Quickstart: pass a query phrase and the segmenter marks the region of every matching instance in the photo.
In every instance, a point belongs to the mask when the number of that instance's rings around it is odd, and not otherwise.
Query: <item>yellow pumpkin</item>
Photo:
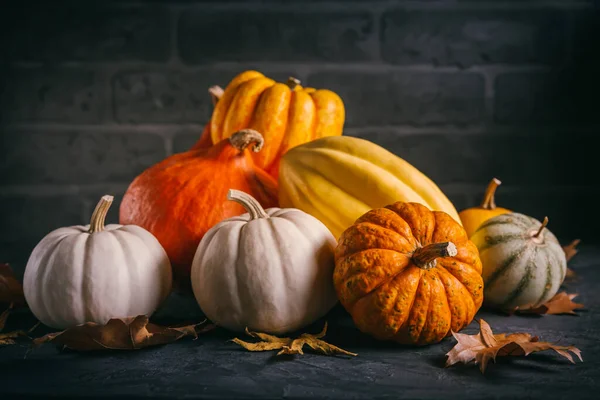
[[[482,203],[477,207],[472,207],[464,210],[459,213],[459,216],[467,234],[470,238],[472,236],[482,223],[498,215],[509,213],[512,211],[511,210],[496,206],[495,199],[495,193],[497,188],[502,182],[496,178],[493,178],[488,185],[484,194]]]
[[[448,214],[458,223],[462,225],[455,207],[434,182],[412,165],[385,149],[367,140],[346,136],[330,136],[300,145],[288,151],[281,159],[279,181],[279,196],[280,206],[300,209],[314,216],[323,222],[337,238],[362,215],[371,209],[380,208],[399,201],[419,203],[434,211],[442,211]]]
[[[194,147],[209,147],[226,139],[239,130],[250,128],[259,131],[264,138],[265,144],[261,152],[252,155],[256,164],[277,179],[280,157],[294,146],[325,136],[342,135],[345,118],[345,109],[342,99],[332,91],[301,86],[298,79],[291,77],[284,83],[279,83],[257,71],[249,70],[239,74],[231,80],[224,90],[214,87],[209,90],[215,106],[210,123],[206,126],[200,139]]]

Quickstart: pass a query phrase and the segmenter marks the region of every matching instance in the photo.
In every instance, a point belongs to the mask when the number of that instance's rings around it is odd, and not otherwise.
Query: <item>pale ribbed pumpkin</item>
[[[199,244],[192,264],[191,279],[193,291],[199,305],[209,319],[220,326],[235,331],[242,331],[247,328],[261,332],[279,334],[299,329],[313,322],[324,315],[338,302],[333,285],[334,251],[337,242],[324,225],[315,218],[297,209],[262,208],[258,201],[246,193],[230,189],[227,198],[240,204],[246,209],[247,213],[224,220],[210,229]]]
[[[192,149],[207,147],[229,137],[238,130],[250,128],[261,132],[266,143],[262,151],[253,155],[256,165],[277,178],[280,158],[292,147],[321,137],[342,135],[345,118],[345,109],[342,99],[331,90],[302,87],[298,79],[290,77],[286,83],[279,83],[257,71],[249,70],[241,73],[232,79],[223,91],[214,87],[209,90],[215,104],[210,123],[205,128],[201,137]]]
[[[545,218],[543,223],[534,218],[518,213],[507,213],[489,219],[480,226],[470,239],[478,246],[483,267],[483,275],[485,284],[484,303],[487,307],[503,310],[510,310],[516,307],[537,306],[552,298],[557,292],[565,277],[567,267],[565,254],[555,235],[546,228],[549,219]]]
[[[45,325],[58,329],[64,329],[89,322],[104,324],[111,318],[123,318],[144,315],[150,316],[170,293],[172,285],[172,270],[167,254],[158,241],[150,232],[138,226],[110,224],[105,226],[104,221],[109,208],[113,201],[113,196],[102,196],[92,215],[90,225],[59,228],[51,232],[40,241],[31,254],[24,273],[24,295],[31,311]]]
[[[346,136],[333,136],[316,140],[296,147],[287,152],[281,160],[279,182],[279,196],[280,206],[298,208],[318,218],[329,228],[336,238],[360,216],[371,209],[378,208],[398,201],[419,203],[433,210],[446,212],[460,225],[460,219],[454,206],[434,182],[410,164],[387,150],[367,140]]]

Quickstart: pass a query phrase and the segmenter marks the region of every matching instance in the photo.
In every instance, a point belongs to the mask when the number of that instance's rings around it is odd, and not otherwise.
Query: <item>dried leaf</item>
[[[562,247],[566,257],[567,262],[571,260],[578,252],[577,246],[581,241],[580,239],[576,239],[567,245]]]
[[[537,307],[526,307],[516,310],[520,313],[535,314],[568,314],[577,315],[574,310],[584,308],[584,305],[580,303],[576,303],[572,301],[578,294],[568,294],[565,292],[560,292],[547,302]]]
[[[483,374],[490,360],[495,361],[497,357],[508,356],[526,356],[534,352],[549,350],[553,350],[573,363],[575,362],[570,352],[576,355],[582,361],[581,351],[577,348],[573,346],[560,346],[547,342],[540,342],[537,336],[533,336],[528,333],[502,334],[494,334],[490,326],[483,319],[479,319],[480,331],[477,335],[470,335],[452,332],[458,343],[445,355],[447,356],[446,367],[459,363],[469,363],[473,361],[478,364]]]
[[[25,304],[25,300],[21,283],[16,278],[12,269],[9,264],[5,263],[0,264],[0,303],[12,303],[16,306],[21,306]]]
[[[11,303],[7,309],[3,311],[0,315],[0,333],[4,328],[9,315],[12,310],[13,306],[13,303]]]
[[[108,349],[115,350],[134,350],[174,342],[186,336],[192,336],[196,338],[199,333],[208,331],[214,327],[210,325],[199,330],[197,328],[206,321],[197,324],[180,327],[165,327],[150,323],[147,316],[141,315],[134,318],[118,319],[111,319],[104,325],[89,323],[70,328],[61,332],[51,333],[33,340],[35,347],[47,343],[54,343],[75,350],[81,351],[104,350]]]
[[[327,321],[322,331],[317,334],[310,334],[306,333],[302,334],[297,339],[286,338],[281,338],[268,334],[253,332],[246,329],[246,334],[261,340],[260,342],[251,343],[235,338],[232,341],[250,351],[259,351],[280,350],[277,355],[289,354],[287,355],[303,354],[303,347],[306,345],[315,351],[327,355],[343,354],[347,355],[354,356],[358,354],[349,352],[338,347],[321,340],[326,334],[327,328]]]
[[[14,339],[21,336],[26,336],[38,326],[39,322],[28,331],[19,330],[6,333],[0,333],[0,341],[0,345],[8,345],[16,343]],[[12,302],[9,307],[5,311],[0,314],[0,332],[4,329],[7,320],[9,315],[13,307]]]

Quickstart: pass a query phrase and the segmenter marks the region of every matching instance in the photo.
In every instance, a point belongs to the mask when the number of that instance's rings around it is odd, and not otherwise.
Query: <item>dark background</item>
[[[510,1],[178,1],[21,1],[2,1],[0,55],[0,127],[2,140],[0,162],[0,261],[10,261],[20,271],[34,245],[50,230],[66,225],[86,223],[99,196],[109,193],[117,197],[107,222],[117,222],[119,202],[130,181],[144,169],[168,155],[186,150],[199,136],[213,109],[206,89],[215,83],[224,86],[239,72],[252,68],[281,80],[293,75],[308,85],[333,89],[345,100],[347,116],[344,134],[366,138],[382,145],[412,163],[439,184],[459,210],[478,203],[488,181],[495,176],[503,181],[496,198],[499,204],[541,219],[550,216],[550,228],[564,243],[578,237],[589,243],[600,237],[595,208],[600,197],[597,161],[599,124],[600,18],[593,1]]]

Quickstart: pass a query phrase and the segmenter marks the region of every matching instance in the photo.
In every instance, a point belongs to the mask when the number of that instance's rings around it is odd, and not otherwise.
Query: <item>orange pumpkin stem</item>
[[[269,216],[265,210],[255,198],[245,192],[233,189],[228,190],[227,199],[229,200],[234,201],[242,205],[246,210],[249,214],[252,220],[263,218],[269,218]]]
[[[293,77],[289,77],[286,83],[287,86],[292,90],[293,90],[301,83],[299,79]]]
[[[213,106],[215,106],[222,96],[224,92],[224,89],[217,85],[216,85],[209,88],[208,91],[211,96]]]
[[[535,238],[539,237],[543,230],[547,226],[549,222],[549,218],[546,216],[545,216],[541,225],[537,232],[532,236]]]
[[[484,194],[483,200],[481,204],[481,208],[485,209],[492,210],[496,208],[495,197],[495,193],[497,188],[501,183],[501,181],[494,177],[488,185]]]
[[[437,263],[436,259],[440,257],[455,256],[457,255],[457,247],[451,242],[443,242],[439,243],[433,243],[417,249],[412,256],[412,262],[418,267],[422,269],[427,270],[435,267]]]
[[[259,152],[262,148],[264,144],[264,139],[262,135],[257,131],[252,129],[243,129],[233,134],[229,139],[232,146],[242,152],[252,143],[254,143],[252,150],[255,152]]]
[[[88,231],[90,234],[100,232],[104,230],[105,220],[108,211],[114,199],[114,197],[110,195],[104,195],[97,204],[92,214],[90,223],[90,227]]]

